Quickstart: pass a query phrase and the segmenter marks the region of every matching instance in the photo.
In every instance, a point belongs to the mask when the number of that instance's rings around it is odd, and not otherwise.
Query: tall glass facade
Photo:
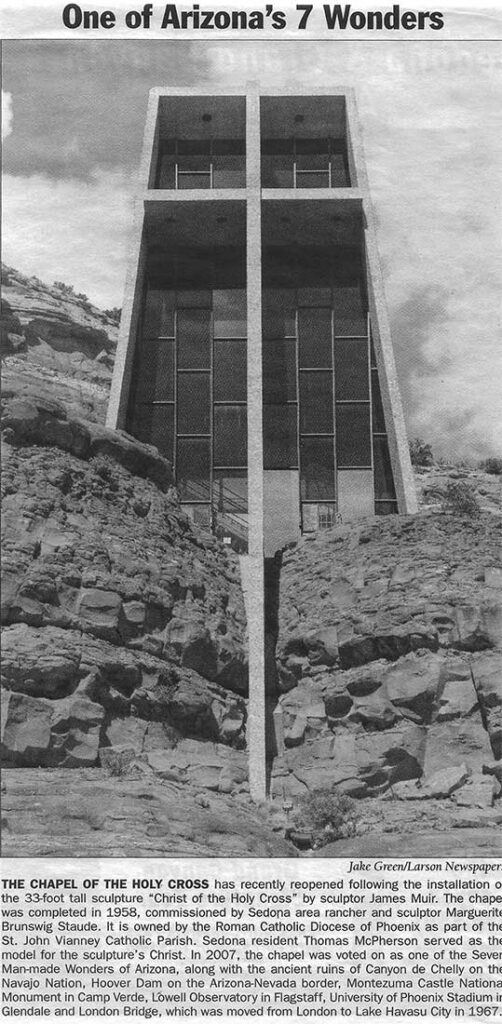
[[[194,254],[178,253],[150,259],[144,298],[144,310],[137,342],[127,429],[141,440],[155,445],[172,462],[180,498],[200,524],[237,534],[245,543],[247,503],[247,345],[245,273],[242,251],[226,249]]]
[[[264,470],[298,470],[302,521],[306,512],[311,521],[312,504],[320,504],[327,525],[334,520],[337,506],[337,471],[374,471],[378,500],[376,511],[393,511],[394,494],[376,368],[371,368],[368,308],[361,251],[357,247],[284,249],[271,247],[264,254],[263,324],[264,436]]]
[[[247,330],[245,200],[209,196],[211,189],[246,189],[246,110],[243,97],[178,97],[161,101],[158,137],[149,174],[150,189],[206,192],[206,196],[167,197],[150,205],[144,238],[148,251],[126,426],[139,439],[155,445],[172,463],[180,499],[195,520],[245,546],[247,518]],[[298,521],[305,532],[335,523],[340,512],[358,515],[358,503],[381,514],[398,511],[378,374],[370,332],[364,217],[360,197],[262,198],[261,250],[264,492],[268,489],[272,518],[288,505],[289,525]],[[290,97],[286,99],[260,98],[261,133],[251,143],[260,150],[262,188],[295,190],[350,189],[356,176],[350,150],[344,97]],[[272,213],[275,227],[267,229],[267,216]]]

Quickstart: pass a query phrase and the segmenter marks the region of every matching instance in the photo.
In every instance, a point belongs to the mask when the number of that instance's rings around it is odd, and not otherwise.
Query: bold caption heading
[[[62,23],[68,30],[85,29],[112,30],[117,27],[135,30],[196,31],[251,31],[276,30],[305,31],[314,27],[316,21],[318,28],[334,32],[342,32],[348,30],[390,30],[421,31],[425,29],[440,30],[444,27],[444,14],[439,11],[414,11],[402,9],[398,3],[387,9],[366,11],[354,9],[351,5],[327,4],[315,9],[313,4],[297,4],[294,11],[285,12],[268,3],[264,8],[250,11],[210,9],[201,8],[200,3],[188,8],[169,3],[154,10],[154,4],[146,3],[140,10],[133,9],[119,15],[112,10],[97,11],[84,9],[74,2],[65,6],[62,12]]]

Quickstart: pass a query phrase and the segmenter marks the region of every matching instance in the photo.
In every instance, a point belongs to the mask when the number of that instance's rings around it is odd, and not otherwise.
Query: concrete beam
[[[248,340],[247,370],[248,378],[248,491],[249,517],[249,553],[247,561],[248,631],[249,653],[249,689],[247,735],[250,792],[253,800],[260,801],[266,799],[266,768],[267,764],[265,714],[265,632],[264,607],[263,452],[262,410],[262,305],[260,159],[260,102],[258,88],[252,84],[247,89],[246,143],[247,165],[247,294]]]

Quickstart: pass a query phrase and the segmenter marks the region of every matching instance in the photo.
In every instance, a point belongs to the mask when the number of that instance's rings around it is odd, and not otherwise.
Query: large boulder
[[[383,792],[396,782],[421,776],[425,751],[425,728],[416,725],[405,723],[385,731],[370,732],[341,730],[333,735],[320,738],[287,750],[275,760],[272,779],[272,794],[279,798],[283,793],[297,795],[329,786],[338,786],[345,792],[358,797],[374,795]]]
[[[162,778],[186,782],[195,788],[225,792],[232,792],[246,787],[247,773],[247,754],[234,751],[227,747],[214,743],[191,740],[181,740],[174,749],[150,751],[146,755],[146,760],[151,769]]]
[[[389,700],[395,707],[408,709],[416,713],[423,722],[430,721],[439,685],[442,660],[440,656],[425,651],[421,651],[401,659],[389,669],[385,676],[385,688]]]
[[[4,629],[3,681],[8,690],[25,694],[40,700],[68,697],[76,693],[100,706],[105,712],[110,745],[132,746],[139,751],[144,747],[144,736],[148,723],[157,723],[174,729],[178,735],[198,736],[235,746],[244,745],[246,710],[244,699],[215,682],[210,682],[193,671],[175,666],[158,657],[125,649],[101,639],[69,630],[52,627],[35,630],[24,624],[17,624]]]
[[[499,651],[474,656],[471,665],[473,679],[485,725],[488,732],[494,757],[498,759],[502,757],[502,657]]]
[[[59,700],[36,699],[21,693],[8,692],[6,696],[6,707],[1,749],[2,763],[7,766],[78,767],[96,764],[100,742],[100,735],[104,719],[104,711],[101,706],[78,694]]]
[[[174,483],[170,463],[160,455],[156,449],[133,438],[122,432],[109,430],[105,427],[69,416],[65,405],[35,392],[18,394],[15,388],[4,391],[4,398],[1,424],[9,439],[19,444],[54,447],[85,460],[98,456],[107,456],[134,475],[151,480],[164,491]]]

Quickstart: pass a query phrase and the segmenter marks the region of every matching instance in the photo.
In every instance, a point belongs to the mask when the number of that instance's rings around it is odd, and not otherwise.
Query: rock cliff
[[[376,518],[356,527],[337,527],[284,553],[280,584],[277,653],[277,675],[285,748],[275,762],[273,788],[297,795],[324,785],[327,779],[357,798],[386,793],[398,800],[422,800],[454,796],[465,805],[491,807],[500,789],[502,745],[501,720],[502,572],[500,565],[502,519],[488,512],[472,517],[431,511],[420,515]]]

